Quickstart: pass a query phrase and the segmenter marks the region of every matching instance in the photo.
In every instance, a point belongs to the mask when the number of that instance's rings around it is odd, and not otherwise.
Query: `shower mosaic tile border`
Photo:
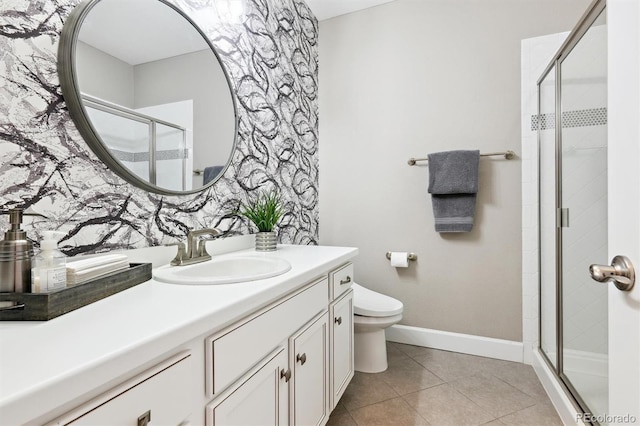
[[[318,237],[318,55],[317,51],[318,23],[304,2],[300,0],[172,0],[201,27],[217,49],[230,77],[238,106],[238,140],[231,166],[213,187],[196,195],[184,196],[166,196],[148,193],[132,186],[107,169],[83,141],[68,114],[59,85],[56,65],[59,36],[65,19],[79,0],[11,0],[0,12],[0,169],[2,176],[0,206],[30,208],[48,217],[25,220],[25,228],[33,239],[38,240],[43,230],[56,229],[66,232],[60,246],[67,255],[154,246],[183,239],[190,228],[217,227],[229,235],[250,233],[248,223],[233,214],[241,202],[263,188],[277,188],[284,196],[287,212],[280,224],[279,231],[281,243],[316,244]],[[242,4],[245,10],[240,19],[231,12],[231,3]],[[2,219],[0,226],[6,230],[7,220]]]
[[[127,152],[119,150],[111,149],[112,156],[121,161],[132,162],[148,162],[150,158],[150,151],[142,152]],[[181,149],[174,149],[170,150],[155,150],[155,157],[156,161],[167,160],[172,160],[188,158],[188,151]]]
[[[562,112],[562,127],[566,128],[583,127],[603,125],[607,125],[607,108],[596,108],[592,109],[588,109]],[[548,114],[536,115],[531,115],[531,125],[530,129],[534,131],[538,129],[538,122],[540,122],[541,130],[548,130],[555,129],[555,113],[546,113]]]

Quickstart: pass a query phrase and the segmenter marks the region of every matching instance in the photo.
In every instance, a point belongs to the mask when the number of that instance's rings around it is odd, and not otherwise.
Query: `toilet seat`
[[[351,287],[354,293],[354,315],[373,317],[387,317],[397,315],[403,313],[403,303],[391,297],[372,291],[353,282]]]

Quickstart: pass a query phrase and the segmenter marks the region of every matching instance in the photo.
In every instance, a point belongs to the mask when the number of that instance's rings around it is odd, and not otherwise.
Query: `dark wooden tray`
[[[152,276],[152,263],[132,263],[129,268],[102,276],[88,282],[46,293],[0,293],[0,301],[9,301],[16,302],[16,306],[9,309],[0,307],[0,321],[44,321],[49,320],[149,280]]]

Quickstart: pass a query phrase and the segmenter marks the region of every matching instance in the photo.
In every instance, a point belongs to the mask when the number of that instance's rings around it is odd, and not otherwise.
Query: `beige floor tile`
[[[412,358],[447,383],[458,379],[475,375],[483,371],[487,363],[487,358],[470,355],[451,352],[423,348],[419,355],[413,355]]]
[[[347,411],[346,407],[344,405],[341,400],[336,404],[336,406],[332,412],[332,414],[336,413],[340,414]]]
[[[397,343],[389,342],[387,342],[387,356],[389,363],[393,360],[400,359],[405,359],[410,357],[400,349]]]
[[[535,400],[517,389],[494,376],[482,374],[459,379],[450,383],[453,387],[471,400],[496,417],[500,417],[537,404]]]
[[[407,395],[403,397],[408,403],[412,407],[424,418],[433,425],[444,426],[454,426],[481,425],[496,418],[490,414],[459,392],[450,385],[445,383],[431,388]]]
[[[494,360],[498,363],[486,367],[485,371],[495,376],[540,402],[548,402],[549,400],[547,395],[532,367],[529,365],[520,363]]]
[[[392,343],[396,349],[397,348],[400,351],[411,357],[423,355],[423,352],[428,351],[432,351],[433,349],[417,346],[399,343]]]
[[[400,370],[422,370],[426,368],[411,358],[407,356],[404,358],[397,358],[388,360],[389,369]]]
[[[391,387],[380,378],[379,374],[372,374],[356,372],[351,382],[348,386],[341,399],[341,403],[350,411],[358,408],[394,398],[399,396]]]
[[[499,420],[505,425],[522,426],[562,426],[563,424],[551,403],[539,403],[533,406],[516,412],[500,418]]]
[[[421,390],[443,383],[443,381],[421,365],[412,359],[408,358],[392,359],[389,360],[389,368],[384,372],[379,374],[379,377],[400,395],[403,395]]]
[[[561,425],[560,420],[532,368],[524,364],[396,343],[387,342],[389,369],[379,374],[357,373],[329,420],[329,426],[378,425],[430,424],[442,426],[486,425],[490,426],[515,425]]]
[[[355,421],[360,426],[426,426],[430,424],[420,416],[406,401],[401,398],[396,398],[371,405],[351,411],[351,415]]]
[[[357,424],[351,416],[346,410],[341,412],[336,413],[334,409],[326,425],[327,426],[357,426]]]

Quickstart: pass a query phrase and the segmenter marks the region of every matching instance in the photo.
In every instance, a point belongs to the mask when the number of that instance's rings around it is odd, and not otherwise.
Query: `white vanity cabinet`
[[[206,339],[207,381],[207,394],[214,399],[206,408],[206,425],[248,424],[273,425],[289,424],[314,425],[327,423],[329,413],[328,376],[329,345],[328,312],[328,278],[321,278],[224,330]]]
[[[207,407],[207,425],[221,426],[226,425],[322,425],[326,423],[330,414],[328,386],[329,381],[328,316],[325,310],[289,339],[288,348],[280,346],[234,384],[220,394]]]
[[[34,425],[146,425],[274,425],[321,426],[326,424],[332,411],[353,376],[353,314],[352,293],[353,267],[349,261],[358,253],[356,249],[345,247],[283,246],[273,255],[285,259],[294,265],[289,275],[226,286],[181,286],[150,281],[46,323],[0,329],[0,351],[4,367],[0,365],[0,423]],[[38,351],[43,346],[49,348],[52,365],[42,365]],[[80,341],[75,336],[89,336]]]
[[[329,307],[330,321],[330,342],[331,354],[330,377],[331,395],[330,406],[332,410],[337,404],[354,374],[353,331],[353,293],[351,286],[353,282],[354,272],[353,264],[350,262],[329,273],[330,297],[331,302]]]
[[[253,424],[270,425],[288,424],[301,426],[324,425],[353,376],[353,293],[350,287],[353,275],[353,265],[348,263],[291,295],[214,335],[207,339],[205,359],[209,361],[207,372],[207,393],[213,400],[207,406],[206,422],[208,426]]]
[[[193,361],[190,353],[181,353],[152,368],[78,408],[53,422],[49,425],[96,426],[100,425],[111,426],[144,426],[148,424],[169,425],[188,424],[192,406],[192,401],[195,396]]]

